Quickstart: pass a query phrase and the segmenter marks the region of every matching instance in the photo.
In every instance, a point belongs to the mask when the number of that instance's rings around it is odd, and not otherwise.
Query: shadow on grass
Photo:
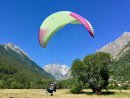
[[[102,92],[101,94],[97,94],[92,92],[81,92],[81,94],[94,95],[113,95],[117,92],[108,91],[106,92]]]

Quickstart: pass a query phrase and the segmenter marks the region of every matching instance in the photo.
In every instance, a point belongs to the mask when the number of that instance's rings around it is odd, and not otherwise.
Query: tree
[[[101,89],[106,87],[108,85],[109,73],[110,65],[112,61],[111,59],[111,55],[107,53],[101,52],[97,52],[97,53],[86,56],[82,61],[79,59],[74,60],[74,61],[72,65],[72,75],[74,78],[78,78],[79,81],[83,81],[81,82],[85,85],[87,82],[89,86],[92,89],[93,93],[101,93]]]
[[[101,89],[106,87],[108,85],[109,73],[110,65],[112,61],[111,59],[111,55],[107,53],[101,52],[97,52],[97,53],[90,55],[84,58],[83,63],[84,68],[86,71],[87,72],[86,77],[86,82],[90,85],[88,86],[92,89],[93,93],[101,93]]]
[[[78,79],[81,80],[84,74],[83,70],[84,72],[84,70],[82,61],[79,59],[75,59],[72,64],[71,70],[72,72],[71,73],[73,77]]]

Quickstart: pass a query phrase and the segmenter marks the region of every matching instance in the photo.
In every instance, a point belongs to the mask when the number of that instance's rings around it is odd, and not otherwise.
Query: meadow
[[[54,92],[54,95],[52,96],[46,94],[45,89],[44,90],[42,89],[0,89],[0,98],[130,98],[130,90],[124,90],[121,92],[118,90],[110,90],[106,92],[105,90],[104,93],[101,95],[96,95],[91,93],[91,90],[83,90],[85,91],[81,94],[70,94],[68,89],[60,89],[56,91],[58,92]]]

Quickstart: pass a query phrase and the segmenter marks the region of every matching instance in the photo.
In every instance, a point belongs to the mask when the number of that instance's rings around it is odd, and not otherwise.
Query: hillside
[[[20,81],[18,82],[27,81],[37,81],[43,79],[53,79],[53,76],[46,72],[33,61],[31,59],[25,52],[16,46],[10,43],[5,45],[0,45],[0,80],[7,81],[5,80],[10,81]]]
[[[112,67],[112,69],[114,72],[114,74],[115,78],[119,80],[123,78],[123,81],[130,81],[130,43],[122,50],[121,55],[118,59],[117,62],[116,60]]]
[[[123,81],[127,81],[130,80],[130,33],[126,32],[117,39],[113,42],[110,43],[106,45],[97,51],[104,52],[106,52],[111,54],[115,60],[111,67],[112,69],[113,74],[115,79],[119,81],[122,81],[123,78]]]

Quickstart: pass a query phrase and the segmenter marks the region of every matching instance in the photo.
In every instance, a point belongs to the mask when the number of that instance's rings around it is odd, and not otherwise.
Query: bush
[[[73,84],[70,90],[70,93],[77,94],[81,93],[82,89],[82,85],[81,87],[80,83],[77,82]]]

